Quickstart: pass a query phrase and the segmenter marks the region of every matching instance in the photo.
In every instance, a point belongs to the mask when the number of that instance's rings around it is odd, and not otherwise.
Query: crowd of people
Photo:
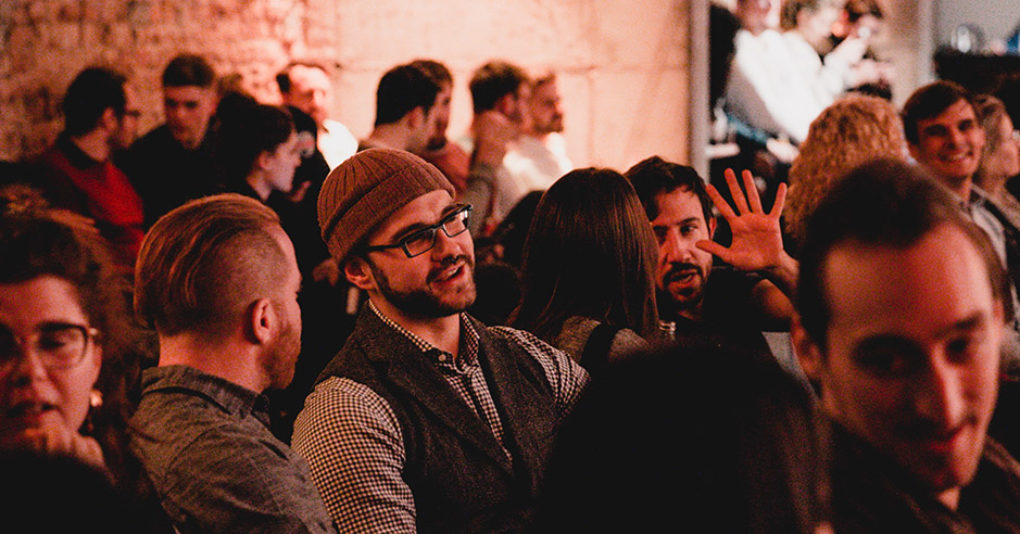
[[[575,168],[565,153],[563,109],[553,72],[534,75],[505,60],[482,64],[469,80],[474,116],[466,136],[448,137],[453,77],[441,62],[422,58],[387,70],[378,82],[374,128],[360,141],[328,114],[332,97],[328,70],[311,62],[292,61],[276,77],[283,105],[260,102],[198,54],[179,54],[162,72],[165,122],[135,141],[139,112],[130,80],[109,67],[90,67],[75,76],[62,101],[66,127],[46,153],[3,169],[0,212],[0,458],[5,472],[44,477],[61,491],[30,486],[4,504],[7,517],[32,517],[39,531],[174,532],[553,532],[685,530],[721,532],[1020,532],[1020,319],[1020,206],[1010,180],[1020,174],[1020,140],[1005,102],[942,80],[917,88],[900,110],[873,92],[844,92],[866,81],[867,41],[882,13],[870,10],[836,22],[826,1],[789,0],[783,7],[785,35],[749,21],[736,37],[733,69],[769,67],[742,46],[781,47],[798,56],[800,91],[787,112],[769,105],[780,138],[797,146],[788,178],[769,190],[752,170],[727,170],[715,185],[688,166],[651,155],[628,169]],[[89,511],[72,518],[52,512],[53,499],[68,494]],[[770,2],[739,0],[738,16],[763,15]],[[780,355],[776,332],[794,356]]]

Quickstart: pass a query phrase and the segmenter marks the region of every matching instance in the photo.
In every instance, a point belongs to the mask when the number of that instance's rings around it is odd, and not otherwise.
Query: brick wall
[[[470,98],[465,85],[472,70],[490,58],[505,58],[536,72],[552,69],[559,73],[566,114],[567,139],[575,164],[623,168],[654,152],[681,161],[686,157],[687,107],[686,0],[435,0],[427,2],[387,0],[1,0],[0,5],[0,159],[16,159],[34,154],[50,143],[62,127],[58,104],[65,87],[79,70],[92,64],[112,65],[128,75],[137,90],[143,112],[141,133],[161,122],[160,72],[170,58],[183,51],[203,53],[222,74],[236,72],[244,76],[245,86],[263,101],[279,100],[272,75],[291,58],[309,58],[331,65],[335,90],[334,117],[347,124],[358,137],[368,134],[374,117],[374,90],[380,75],[389,67],[421,56],[444,61],[455,74],[455,87],[451,136],[464,131],[470,118]]]

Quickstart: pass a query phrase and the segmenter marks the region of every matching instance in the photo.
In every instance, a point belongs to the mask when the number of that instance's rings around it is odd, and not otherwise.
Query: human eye
[[[417,255],[431,248],[435,238],[436,228],[428,228],[416,231],[402,238],[399,242],[413,255]]]
[[[668,228],[660,226],[653,227],[653,232],[657,241],[660,245],[665,242],[668,234]]]
[[[895,377],[904,376],[911,373],[919,360],[917,350],[908,343],[896,341],[889,342],[882,341],[871,343],[867,343],[859,347],[855,352],[854,361],[857,367],[869,374],[879,377]]]
[[[687,237],[693,234],[699,229],[699,225],[695,223],[691,222],[692,223],[685,223],[680,226],[680,231],[683,236]]]
[[[944,126],[940,125],[933,125],[935,126],[930,126],[924,130],[925,134],[929,136],[936,137],[942,137],[947,134],[947,130]]]
[[[83,339],[83,333],[79,328],[72,326],[61,327],[45,329],[40,332],[37,343],[39,350],[47,352],[58,352],[79,347]]]
[[[450,214],[443,219],[442,224],[447,234],[451,237],[463,231],[467,228],[467,223],[469,216],[469,210],[463,208]]]
[[[950,360],[959,362],[969,359],[977,350],[981,345],[985,336],[975,332],[960,335],[956,337],[949,339],[946,345],[946,350],[947,356]]]
[[[19,351],[18,341],[12,332],[6,328],[0,328],[0,362],[5,362],[10,361],[16,358]]]

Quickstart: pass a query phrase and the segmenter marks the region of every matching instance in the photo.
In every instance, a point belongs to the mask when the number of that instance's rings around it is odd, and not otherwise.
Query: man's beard
[[[294,327],[293,318],[287,318],[285,323],[281,327],[280,333],[271,343],[262,357],[262,366],[272,382],[269,387],[275,389],[285,389],[293,379],[295,371],[296,362],[301,349],[301,331]]]
[[[658,291],[657,298],[661,317],[671,317],[682,313],[686,315],[699,315],[701,304],[703,300],[705,288],[707,281],[704,271],[701,266],[691,263],[674,263],[666,274],[663,281],[663,288]],[[671,282],[685,278],[686,274],[681,273],[693,271],[694,282],[675,294],[671,288]]]
[[[371,261],[367,262],[377,283],[377,287],[381,295],[393,306],[409,316],[421,318],[438,318],[445,317],[465,311],[475,301],[476,293],[473,277],[473,261],[467,254],[457,256],[449,256],[441,261],[439,267],[430,270],[424,287],[406,291],[401,291],[393,289],[386,275]],[[429,291],[429,284],[437,278],[440,273],[462,261],[462,268],[467,270],[467,282],[457,294],[458,298],[451,301],[444,301],[440,296]]]

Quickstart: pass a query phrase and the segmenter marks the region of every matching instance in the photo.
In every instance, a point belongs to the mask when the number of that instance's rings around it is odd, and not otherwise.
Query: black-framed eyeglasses
[[[407,257],[411,258],[422,254],[432,249],[435,245],[438,230],[442,229],[443,233],[451,238],[460,234],[468,229],[469,214],[472,208],[470,204],[457,204],[453,211],[440,220],[437,224],[420,229],[400,239],[395,244],[366,246],[361,249],[365,252],[381,251],[396,248],[401,248]]]
[[[22,355],[30,351],[36,355],[46,369],[68,369],[78,366],[84,359],[87,352],[89,341],[99,335],[99,330],[83,325],[64,323],[47,323],[38,327],[36,331],[26,337],[17,336],[7,328],[0,327],[0,372],[7,372],[14,368]]]

